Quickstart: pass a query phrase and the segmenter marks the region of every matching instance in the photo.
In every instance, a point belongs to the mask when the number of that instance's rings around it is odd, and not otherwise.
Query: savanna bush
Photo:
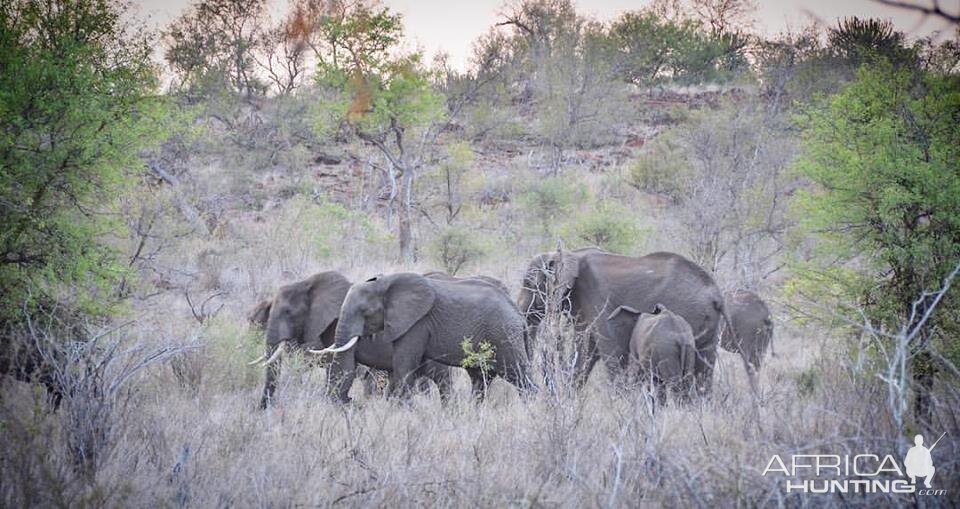
[[[486,252],[486,248],[482,240],[478,238],[476,234],[458,226],[450,226],[441,231],[434,239],[430,245],[430,255],[448,274],[455,275],[463,268],[480,260]]]
[[[596,246],[608,251],[622,254],[635,255],[642,251],[646,232],[639,227],[634,213],[621,204],[611,201],[597,202],[595,207],[588,211],[576,214],[573,222],[565,225],[563,229],[564,236],[567,240],[579,245],[590,246]]]
[[[533,180],[518,198],[518,202],[528,215],[532,217],[531,221],[539,227],[537,233],[548,243],[556,232],[557,224],[567,219],[568,215],[575,210],[578,204],[588,199],[589,195],[586,187],[580,180],[567,176],[562,177],[552,177]]]
[[[674,135],[669,131],[659,135],[648,143],[631,167],[627,178],[630,185],[642,191],[669,196],[675,198],[683,193],[684,189],[685,168],[682,163],[683,159],[682,150]]]

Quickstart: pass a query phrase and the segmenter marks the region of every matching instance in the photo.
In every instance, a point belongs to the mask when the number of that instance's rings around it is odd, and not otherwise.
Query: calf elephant
[[[533,339],[546,310],[547,296],[553,295],[560,310],[573,317],[578,335],[578,351],[574,368],[575,382],[581,387],[598,359],[603,359],[611,376],[622,374],[627,362],[632,327],[622,321],[609,321],[604,318],[621,305],[641,310],[652,308],[660,302],[688,322],[695,334],[697,351],[695,369],[697,388],[702,394],[710,391],[717,352],[718,330],[723,311],[722,294],[710,275],[694,263],[675,253],[659,252],[640,257],[630,257],[613,254],[594,248],[571,251],[560,251],[538,255],[529,264],[518,300],[519,309],[525,316]]]
[[[316,274],[302,281],[281,287],[272,301],[261,302],[248,317],[250,322],[265,328],[266,354],[249,364],[263,363],[266,367],[266,379],[259,408],[265,408],[274,395],[280,367],[285,350],[289,348],[297,348],[307,351],[323,348],[332,345],[341,304],[352,284],[338,272],[329,271]],[[445,366],[433,366],[424,372],[439,385],[444,395],[450,384],[450,372]],[[383,378],[380,374],[364,369],[361,376],[368,394],[377,391],[377,378]]]
[[[661,304],[657,304],[648,314],[627,306],[621,306],[608,316],[608,321],[624,320],[629,324],[633,324],[630,341],[630,372],[642,381],[647,380],[651,381],[655,389],[658,401],[664,401],[667,389],[671,390],[683,399],[688,398],[695,372],[696,346],[692,328],[685,320],[672,312]]]
[[[768,346],[772,351],[773,323],[769,309],[765,302],[755,293],[747,290],[736,290],[725,294],[725,308],[730,318],[730,326],[722,328],[720,344],[725,350],[740,354],[750,379],[751,387],[756,388],[756,373],[760,368]]]
[[[321,352],[335,354],[329,373],[331,395],[345,402],[358,363],[377,368],[391,370],[390,393],[402,395],[408,391],[413,376],[429,366],[431,361],[449,366],[463,366],[468,355],[463,344],[466,340],[476,352],[484,341],[493,348],[492,357],[478,365],[465,366],[471,378],[475,392],[482,393],[486,375],[501,376],[522,390],[533,387],[528,378],[528,363],[524,347],[524,323],[516,307],[504,293],[484,281],[470,280],[454,281],[411,273],[399,273],[369,279],[350,288],[342,306],[335,333],[335,345]]]

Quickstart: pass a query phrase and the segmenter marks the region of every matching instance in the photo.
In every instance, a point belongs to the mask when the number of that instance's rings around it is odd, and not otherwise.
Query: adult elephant
[[[596,248],[587,249],[546,253],[536,256],[529,264],[518,300],[519,309],[526,315],[530,337],[534,338],[546,311],[548,295],[552,295],[559,310],[574,317],[578,343],[574,369],[575,382],[579,388],[586,380],[598,359],[603,359],[610,375],[616,377],[623,373],[627,363],[632,326],[622,321],[607,321],[607,316],[619,307],[624,306],[643,311],[652,309],[659,302],[690,323],[696,340],[697,358],[694,366],[698,392],[709,393],[717,354],[718,330],[723,311],[722,295],[712,277],[700,267],[678,254],[659,252],[640,257],[623,256],[609,253]]]
[[[266,368],[265,383],[259,408],[265,408],[274,396],[283,354],[290,349],[299,349],[308,351],[325,348],[333,344],[338,315],[351,284],[343,275],[334,270],[316,274],[304,280],[281,287],[272,301],[262,301],[248,317],[248,321],[265,329],[266,354],[249,364],[263,363]],[[449,370],[444,366],[432,366],[423,372],[438,384],[443,395],[447,394],[451,382]],[[367,394],[377,392],[377,378],[383,378],[380,374],[364,369],[361,375]]]
[[[519,312],[507,295],[486,282],[474,280],[449,280],[412,273],[398,273],[374,277],[351,287],[342,306],[335,334],[335,345],[321,352],[336,354],[328,372],[331,395],[345,402],[354,377],[357,363],[391,371],[390,393],[402,395],[408,391],[414,375],[429,367],[431,362],[467,368],[475,390],[481,397],[487,375],[501,376],[522,390],[529,389],[528,364],[524,346],[524,322]],[[464,366],[471,352],[464,348],[464,341],[469,341],[472,352],[482,352],[481,343],[488,343],[494,349],[490,359],[476,359]]]
[[[432,279],[451,281],[477,281],[488,284],[500,291],[504,294],[509,296],[509,291],[506,285],[498,279],[489,276],[481,275],[477,275],[465,277],[457,277],[441,271],[433,271],[424,273],[425,277]]]
[[[725,308],[730,319],[730,326],[722,329],[720,338],[720,344],[725,350],[741,355],[752,389],[757,390],[756,373],[760,368],[768,346],[772,350],[772,342],[774,329],[770,311],[767,305],[756,293],[746,290],[736,290],[724,294]]]

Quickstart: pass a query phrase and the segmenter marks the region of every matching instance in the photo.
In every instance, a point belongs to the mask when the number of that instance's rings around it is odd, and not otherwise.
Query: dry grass
[[[363,397],[354,387],[355,404],[341,407],[324,399],[322,372],[295,361],[287,364],[281,379],[278,406],[265,412],[256,410],[262,374],[244,364],[258,352],[257,339],[238,326],[243,316],[228,310],[203,327],[157,315],[141,320],[138,336],[191,338],[197,333],[206,346],[202,351],[184,354],[198,375],[184,378],[168,365],[149,370],[130,385],[134,395],[123,408],[103,418],[113,419],[116,440],[92,479],[77,476],[61,444],[65,435],[63,411],[51,412],[38,402],[39,393],[17,383],[4,386],[2,467],[4,506],[57,505],[216,507],[369,506],[634,506],[641,502],[657,505],[709,507],[743,505],[890,505],[910,502],[910,498],[859,497],[851,499],[786,497],[776,478],[760,476],[772,454],[894,452],[898,435],[885,415],[883,387],[852,372],[832,354],[831,339],[810,331],[790,330],[778,335],[778,354],[761,373],[762,394],[758,405],[751,396],[738,357],[722,354],[712,398],[683,407],[671,405],[653,410],[639,391],[613,391],[599,368],[584,391],[520,398],[510,385],[497,381],[487,402],[478,406],[469,399],[466,375],[457,376],[458,397],[444,407],[434,388],[407,401]],[[958,490],[955,440],[946,440],[937,452],[938,488]],[[926,502],[948,506],[947,498]],[[801,383],[801,373],[816,373]]]
[[[247,329],[245,317],[250,308],[281,285],[320,270],[342,270],[352,281],[381,272],[434,269],[426,265],[403,267],[379,259],[377,247],[340,239],[314,238],[288,201],[264,220],[255,213],[234,213],[223,237],[185,241],[153,260],[153,270],[177,288],[137,301],[131,312],[137,323],[126,331],[131,346],[203,345],[138,374],[101,418],[109,421],[110,438],[93,472],[81,474],[70,459],[68,414],[45,405],[42,389],[7,381],[0,387],[0,506],[214,507],[415,506],[494,507],[634,507],[641,504],[687,507],[898,505],[919,502],[932,506],[949,506],[960,494],[957,386],[941,386],[939,430],[949,434],[935,451],[936,485],[950,494],[918,501],[905,495],[787,496],[778,477],[760,475],[773,454],[895,454],[905,443],[886,406],[886,388],[867,366],[855,367],[837,334],[792,324],[778,313],[777,353],[760,372],[761,395],[754,400],[738,357],[722,352],[711,398],[683,407],[669,405],[654,410],[639,390],[613,390],[600,367],[582,392],[540,393],[524,400],[507,384],[497,380],[487,401],[479,406],[470,399],[466,374],[456,374],[458,396],[444,407],[435,389],[406,401],[364,397],[355,383],[353,405],[341,406],[325,399],[323,372],[295,359],[284,364],[275,408],[257,411],[263,373],[245,363],[262,353],[261,339]],[[515,295],[532,245],[507,242],[465,273],[485,273],[504,280]],[[195,302],[213,294],[220,311],[199,324],[183,296],[187,289]],[[656,232],[649,247],[668,248],[667,238]],[[333,248],[330,255],[318,262],[317,242]],[[655,217],[663,212],[637,204],[640,215]],[[507,224],[510,214],[485,219],[487,224]]]

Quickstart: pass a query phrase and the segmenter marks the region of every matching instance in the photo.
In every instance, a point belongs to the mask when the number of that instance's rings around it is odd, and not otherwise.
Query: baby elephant
[[[773,352],[772,347],[774,328],[769,308],[757,294],[746,290],[738,290],[725,294],[725,309],[731,322],[732,332],[729,327],[722,328],[720,343],[725,350],[735,353],[739,353],[745,366],[752,389],[757,391],[757,372],[761,367],[763,359],[768,348]]]
[[[683,400],[688,399],[694,376],[694,368],[697,353],[694,335],[691,327],[687,321],[661,304],[657,304],[651,313],[644,313],[627,306],[620,306],[608,316],[608,320],[631,318],[636,318],[629,344],[631,365],[629,372],[643,380],[651,380],[656,390],[657,401],[664,401],[668,387]]]

